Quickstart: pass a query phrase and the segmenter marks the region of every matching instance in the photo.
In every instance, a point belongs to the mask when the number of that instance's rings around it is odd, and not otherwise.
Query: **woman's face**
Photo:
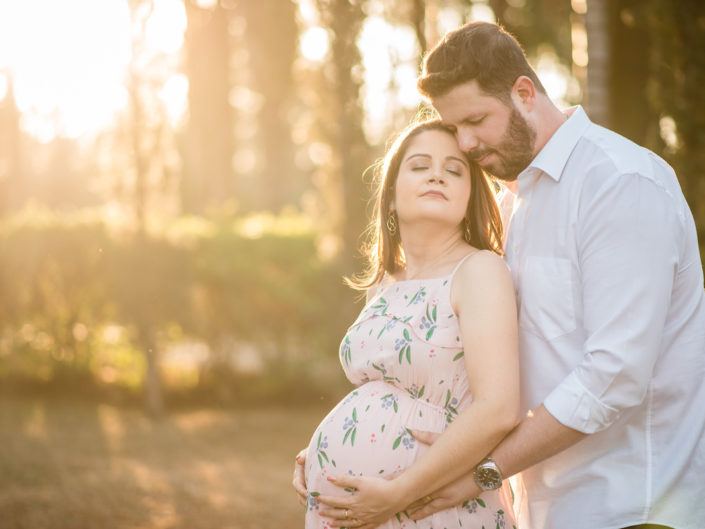
[[[403,156],[397,178],[391,209],[397,211],[400,227],[409,229],[415,222],[438,222],[439,226],[458,227],[465,216],[471,190],[471,181],[468,163],[452,134],[441,130],[428,130],[420,133],[411,140]]]

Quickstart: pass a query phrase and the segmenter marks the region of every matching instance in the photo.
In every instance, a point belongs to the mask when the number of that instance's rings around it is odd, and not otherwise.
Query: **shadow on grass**
[[[173,412],[159,421],[151,421],[138,409],[76,399],[5,395],[0,402],[0,515],[1,529],[164,528],[184,529],[298,527],[303,526],[303,512],[290,485],[294,454],[307,444],[313,430],[329,408],[329,403],[300,410],[290,408],[186,409]]]

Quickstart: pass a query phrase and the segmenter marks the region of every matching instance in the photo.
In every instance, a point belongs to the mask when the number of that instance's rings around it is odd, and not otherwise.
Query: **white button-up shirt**
[[[520,503],[520,529],[610,529],[648,522],[684,529],[705,529],[705,290],[694,222],[673,170],[655,154],[591,122],[578,106],[518,179],[518,195],[506,245],[506,257],[515,281],[519,310],[522,403],[525,411],[543,404],[561,424],[592,435],[521,474],[527,492]]]

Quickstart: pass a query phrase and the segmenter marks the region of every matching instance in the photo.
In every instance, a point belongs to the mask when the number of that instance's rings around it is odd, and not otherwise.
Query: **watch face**
[[[485,462],[477,467],[475,473],[475,479],[478,485],[484,490],[494,490],[502,486],[502,476],[497,466],[492,462]]]

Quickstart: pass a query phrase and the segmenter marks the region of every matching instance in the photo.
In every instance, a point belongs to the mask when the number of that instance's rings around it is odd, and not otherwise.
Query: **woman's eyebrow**
[[[431,156],[430,154],[422,153],[415,153],[410,155],[404,160],[406,161],[416,157],[420,157],[431,158]]]
[[[454,156],[451,155],[446,157],[446,160],[452,159],[457,161],[469,168],[467,161],[461,158]]]

